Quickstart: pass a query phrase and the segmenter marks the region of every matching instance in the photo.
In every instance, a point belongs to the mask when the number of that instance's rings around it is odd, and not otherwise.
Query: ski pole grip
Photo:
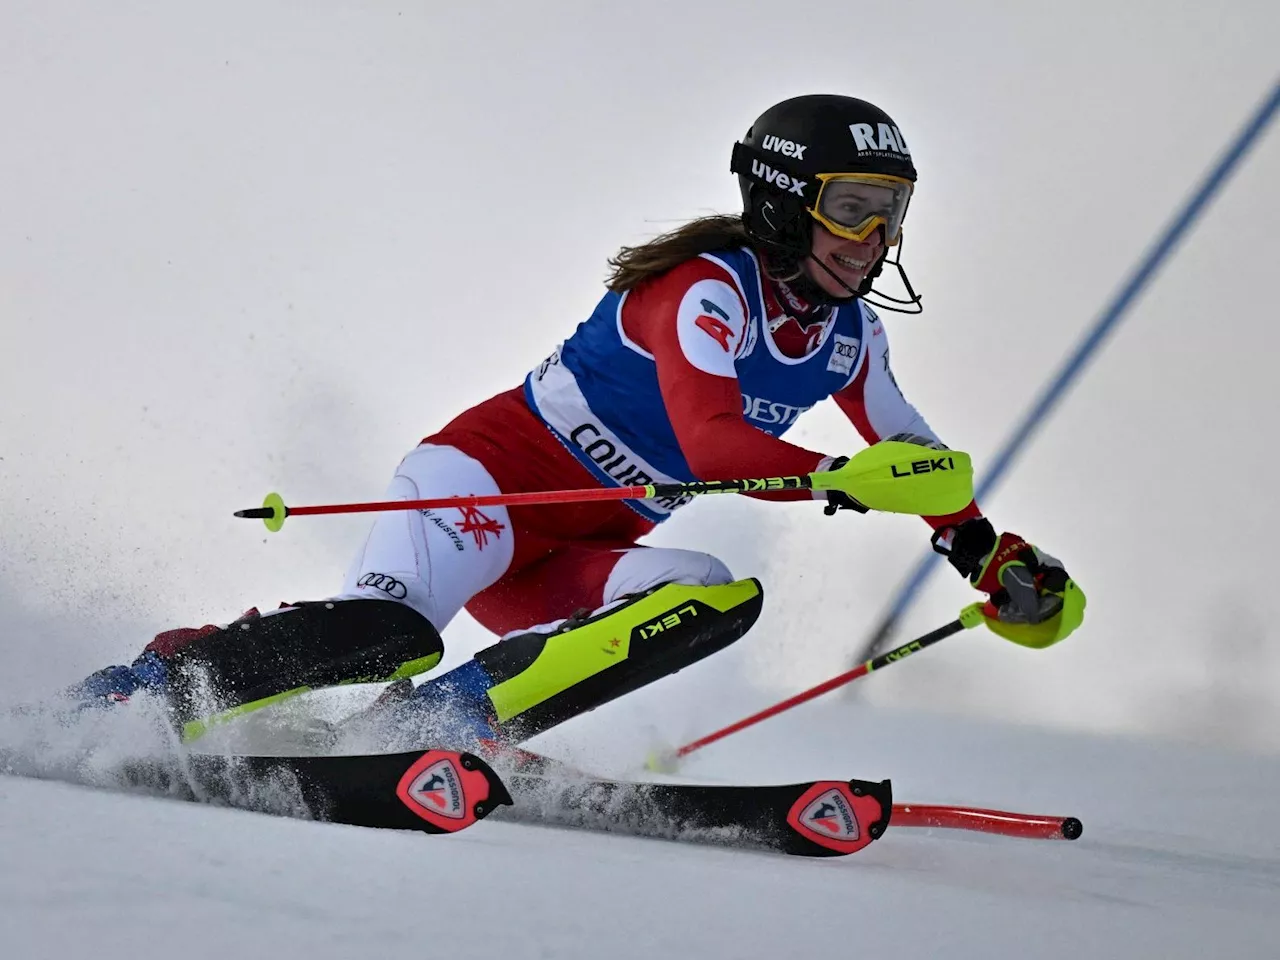
[[[916,444],[886,439],[859,452],[836,470],[816,472],[809,475],[811,489],[816,491],[839,490],[872,510],[928,516],[944,516],[964,509],[973,499],[973,471],[970,456],[962,451],[928,449]]]

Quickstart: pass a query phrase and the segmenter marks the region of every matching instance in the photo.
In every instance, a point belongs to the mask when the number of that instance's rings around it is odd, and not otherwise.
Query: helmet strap
[[[858,289],[851,288],[823,262],[817,258],[811,252],[807,254],[807,259],[816,265],[825,272],[841,287],[848,292],[848,297],[835,297],[823,290],[816,283],[810,281],[821,293],[825,301],[831,303],[845,303],[861,295],[864,287],[869,287],[870,281],[870,275],[865,279]]]
[[[813,220],[802,203],[788,197],[771,195],[756,186],[750,192],[750,202],[743,216],[747,234],[760,248],[766,276],[790,284],[797,295],[813,305],[829,305],[847,302],[849,298],[834,298],[823,289],[804,271],[804,261],[811,256]],[[857,294],[850,291],[850,298]]]
[[[809,253],[808,258],[851,294],[849,298],[838,298],[832,297],[811,281],[809,281],[829,303],[843,303],[858,296],[872,306],[886,311],[913,315],[923,313],[922,297],[915,292],[900,262],[902,246],[901,236],[898,245],[898,258],[889,260],[887,247],[855,291],[851,288],[824,263]],[[873,289],[873,283],[880,275],[886,263],[893,266],[897,271],[908,299],[897,298]]]
[[[860,295],[873,307],[886,311],[912,315],[923,313],[922,297],[915,292],[905,271],[900,262],[904,242],[900,234],[896,259],[888,259],[887,250],[864,281]],[[907,299],[893,297],[878,290],[871,289],[873,281],[878,278],[885,264],[889,264],[896,269],[903,287],[907,295]]]

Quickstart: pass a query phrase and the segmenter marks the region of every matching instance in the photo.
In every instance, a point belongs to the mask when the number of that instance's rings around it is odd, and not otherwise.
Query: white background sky
[[[294,504],[379,497],[402,452],[470,404],[517,383],[596,303],[607,256],[692,216],[738,209],[728,150],[761,110],[785,96],[830,90],[881,104],[901,126],[921,174],[907,227],[906,265],[928,308],[922,317],[887,319],[899,382],[944,438],[983,461],[1278,75],[1280,8],[1273,3],[788,3],[123,3],[7,2],[0,9],[0,572],[6,695],[61,683],[131,653],[160,627],[230,619],[246,606],[322,595],[337,588],[364,519],[295,520],[279,537],[229,515],[277,488]],[[1017,530],[1063,558],[1091,598],[1087,627],[1060,648],[1037,654],[969,634],[866,682],[873,701],[1128,732],[1153,732],[1280,748],[1280,639],[1272,619],[1277,330],[1270,290],[1280,246],[1280,135],[1272,130],[1170,263],[986,509],[997,525]],[[704,685],[738,671],[782,695],[842,669],[927,537],[910,517],[828,518],[802,506],[710,502],[685,511],[655,539],[717,551],[736,573],[766,579],[767,611],[749,639],[700,669]],[[836,409],[813,411],[788,438],[836,454],[859,445]],[[949,619],[970,597],[961,582],[941,574],[906,626],[917,633]],[[456,657],[480,645],[483,633],[463,616],[446,636]]]

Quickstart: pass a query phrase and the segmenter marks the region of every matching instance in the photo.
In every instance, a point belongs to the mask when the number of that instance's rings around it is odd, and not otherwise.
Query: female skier
[[[894,436],[941,449],[943,444],[896,386],[882,322],[864,299],[887,261],[898,243],[917,174],[900,128],[878,107],[853,97],[811,94],[778,103],[757,119],[731,156],[744,199],[742,216],[706,216],[613,258],[606,293],[590,317],[517,387],[470,408],[407,454],[390,484],[389,500],[764,476],[805,475],[843,461],[780,439],[804,411],[831,396],[869,444]],[[355,680],[405,677],[434,667],[443,651],[440,633],[463,607],[501,639],[456,669],[416,686],[401,680],[375,712],[383,722],[425,736],[515,742],[705,657],[745,634],[760,612],[761,588],[755,579],[736,581],[721,560],[702,552],[637,545],[682,502],[678,499],[482,509],[409,510],[379,514],[338,595],[261,615],[254,610],[227,626],[173,630],[159,635],[133,664],[100,670],[75,689],[90,702],[122,701],[141,689],[162,696],[190,734],[210,715],[209,691],[220,709],[240,712],[302,688]],[[1061,564],[1011,532],[999,533],[972,503],[957,515],[929,518],[935,547],[977,590],[990,596],[987,613],[1011,629],[1059,616],[1066,575]],[[828,493],[826,511],[865,508],[842,493]],[[811,498],[808,490],[764,495],[772,499]]]

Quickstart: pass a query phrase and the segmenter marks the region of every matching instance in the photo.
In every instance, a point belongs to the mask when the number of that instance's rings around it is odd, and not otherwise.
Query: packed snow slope
[[[1280,761],[1128,741],[1104,740],[874,709],[835,700],[799,709],[707,749],[680,772],[693,780],[764,782],[823,777],[893,778],[898,801],[957,803],[1081,817],[1086,832],[1076,843],[1018,840],[941,831],[894,830],[857,856],[823,861],[489,821],[456,836],[438,837],[305,822],[13,776],[0,777],[0,950],[6,958],[288,957],[331,958],[414,956],[464,958],[792,957],[813,954],[989,960],[994,957],[1269,958],[1280,955],[1280,834],[1274,810],[1280,790]],[[623,705],[613,705],[572,723],[539,743],[548,752],[616,774],[627,772],[650,745]]]

